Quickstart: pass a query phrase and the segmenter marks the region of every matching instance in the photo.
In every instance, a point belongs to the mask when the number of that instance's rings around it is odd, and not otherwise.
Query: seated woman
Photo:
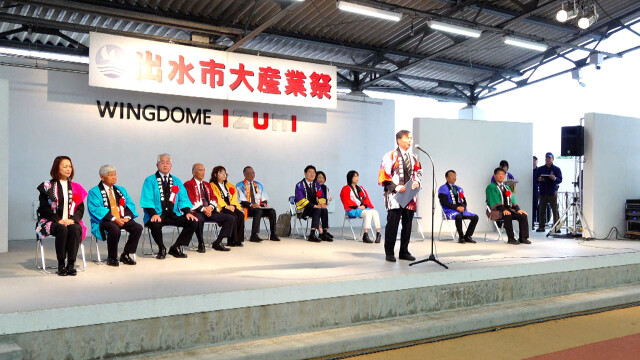
[[[352,218],[363,218],[364,235],[362,239],[364,243],[370,243],[374,242],[368,237],[368,231],[371,226],[371,221],[373,220],[376,231],[375,243],[379,243],[381,239],[379,214],[372,204],[369,195],[363,187],[357,185],[359,181],[359,175],[357,171],[352,170],[347,173],[347,184],[341,189],[340,197],[347,215]]]
[[[75,268],[75,263],[79,246],[86,236],[86,228],[82,221],[84,213],[84,203],[87,193],[81,185],[73,182],[74,171],[71,159],[67,156],[59,156],[54,159],[50,173],[51,179],[40,184],[37,188],[39,192],[39,206],[37,210],[37,222],[35,230],[38,240],[50,235],[55,236],[55,245],[58,264],[57,275],[62,276],[74,276],[78,273]]]
[[[317,171],[315,181],[319,182],[323,193],[325,194],[327,207],[333,199],[331,195],[330,191],[326,184],[326,174],[322,171]],[[329,230],[328,220],[327,218],[327,224],[322,223],[323,233],[328,237],[332,239],[335,237],[327,231]]]
[[[234,215],[236,219],[234,228],[232,234],[228,239],[228,246],[233,246],[242,247],[244,239],[244,226],[245,220],[244,213],[241,206],[238,201],[238,197],[236,187],[231,183],[227,181],[227,174],[226,169],[222,166],[217,166],[212,169],[210,180],[211,187],[217,199],[218,199],[217,206],[218,211],[222,213]]]

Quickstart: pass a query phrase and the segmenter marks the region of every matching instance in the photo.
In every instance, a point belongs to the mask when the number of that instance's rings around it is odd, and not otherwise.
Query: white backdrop
[[[519,181],[515,193],[517,201],[524,210],[530,213],[532,205],[532,123],[499,122],[472,120],[463,120],[414,118],[414,142],[430,153],[434,160],[437,188],[445,183],[445,172],[451,169],[457,172],[457,184],[463,188],[468,202],[468,210],[481,216],[476,231],[483,231],[488,228],[485,214],[485,190],[495,169],[501,160],[507,160],[511,166],[509,170]],[[413,149],[419,156],[424,170],[423,187],[419,194],[418,214],[422,217],[421,224],[425,232],[429,232],[431,227],[431,164],[427,156]],[[436,189],[436,207],[434,231],[438,231],[442,217]]]
[[[304,167],[310,163],[325,172],[336,202],[336,212],[330,215],[330,225],[336,229],[342,225],[343,210],[339,201],[339,190],[344,185],[347,170],[355,169],[360,172],[361,182],[371,193],[376,207],[384,212],[381,191],[376,181],[381,156],[393,146],[394,132],[394,101],[339,101],[337,110],[328,110],[222,101],[95,88],[88,86],[87,75],[6,67],[0,67],[0,78],[9,79],[9,213],[9,239],[34,239],[33,201],[37,199],[36,185],[48,178],[52,160],[57,155],[68,154],[74,161],[76,180],[88,189],[99,183],[98,168],[107,162],[117,167],[120,185],[124,185],[138,204],[143,178],[156,171],[155,164],[157,153],[167,152],[173,155],[173,174],[185,181],[191,178],[191,167],[194,162],[204,162],[208,174],[215,165],[225,165],[233,183],[242,180],[242,167],[252,165],[256,172],[256,179],[264,184],[271,202],[279,214],[288,210],[287,198],[293,194],[294,184],[303,178]],[[223,128],[219,117],[209,126],[180,123],[100,118],[96,104],[97,100],[159,105],[209,109],[220,113],[224,109],[297,116],[297,132],[249,129]]]
[[[8,228],[7,224],[8,216],[8,204],[9,154],[9,116],[8,101],[9,83],[5,80],[0,79],[0,164],[2,164],[0,170],[0,225],[0,253],[8,251]]]

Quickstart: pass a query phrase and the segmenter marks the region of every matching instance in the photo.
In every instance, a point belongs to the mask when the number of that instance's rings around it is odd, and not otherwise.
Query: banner
[[[91,32],[90,37],[89,85],[99,87],[164,94],[274,104],[321,108],[337,108],[337,67],[213,50]]]

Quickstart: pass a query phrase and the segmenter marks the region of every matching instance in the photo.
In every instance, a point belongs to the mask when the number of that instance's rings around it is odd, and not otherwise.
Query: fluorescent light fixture
[[[0,56],[11,56],[29,58],[48,60],[75,63],[89,64],[89,60],[88,56],[84,56],[61,54],[56,53],[33,50],[14,48],[8,47],[0,47]]]
[[[396,12],[384,10],[376,8],[353,3],[344,1],[338,1],[337,3],[338,9],[358,14],[368,16],[394,21],[398,21],[402,18],[402,14]]]
[[[504,40],[505,44],[509,45],[516,46],[528,49],[542,52],[547,50],[548,46],[544,44],[539,43],[520,39],[508,36],[504,38]]]
[[[562,9],[557,12],[556,17],[557,21],[558,21],[563,23],[574,18],[578,16],[578,11],[575,0],[574,2],[573,0],[573,6],[572,10],[567,2],[566,2],[562,4]]]
[[[428,26],[432,29],[464,36],[470,37],[477,38],[481,36],[482,31],[460,26],[434,21],[428,21]]]

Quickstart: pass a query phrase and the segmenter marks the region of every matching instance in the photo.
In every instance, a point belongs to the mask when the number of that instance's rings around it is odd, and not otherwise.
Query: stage
[[[460,244],[450,241],[436,241],[437,258],[449,266],[449,271],[432,262],[409,266],[407,260],[390,263],[384,260],[383,244],[371,244],[339,239],[340,231],[334,231],[335,242],[312,243],[296,238],[285,238],[280,242],[245,243],[244,247],[222,253],[208,248],[205,254],[189,251],[187,260],[169,256],[164,261],[142,255],[139,245],[138,265],[113,267],[98,265],[89,260],[89,239],[85,245],[87,269],[74,277],[47,276],[34,267],[35,240],[11,241],[8,253],[0,254],[0,288],[4,293],[0,308],[0,334],[5,340],[12,339],[20,346],[41,332],[69,338],[67,332],[90,330],[104,332],[123,326],[130,332],[141,331],[141,339],[117,346],[104,339],[107,349],[82,350],[71,357],[82,358],[170,351],[305,332],[459,308],[528,300],[637,283],[640,276],[635,270],[640,262],[640,241],[601,240],[591,241],[545,237],[545,233],[533,233],[532,245],[509,245],[501,241],[484,242],[482,233],[476,235],[477,244]],[[412,242],[409,249],[419,260],[428,256],[431,244],[428,240]],[[49,349],[24,349],[25,358],[49,358]],[[56,264],[52,239],[45,243],[48,266]],[[165,327],[181,323],[181,335],[175,335]],[[106,245],[101,243],[101,255],[106,257]],[[488,238],[495,239],[495,233],[490,233]]]

